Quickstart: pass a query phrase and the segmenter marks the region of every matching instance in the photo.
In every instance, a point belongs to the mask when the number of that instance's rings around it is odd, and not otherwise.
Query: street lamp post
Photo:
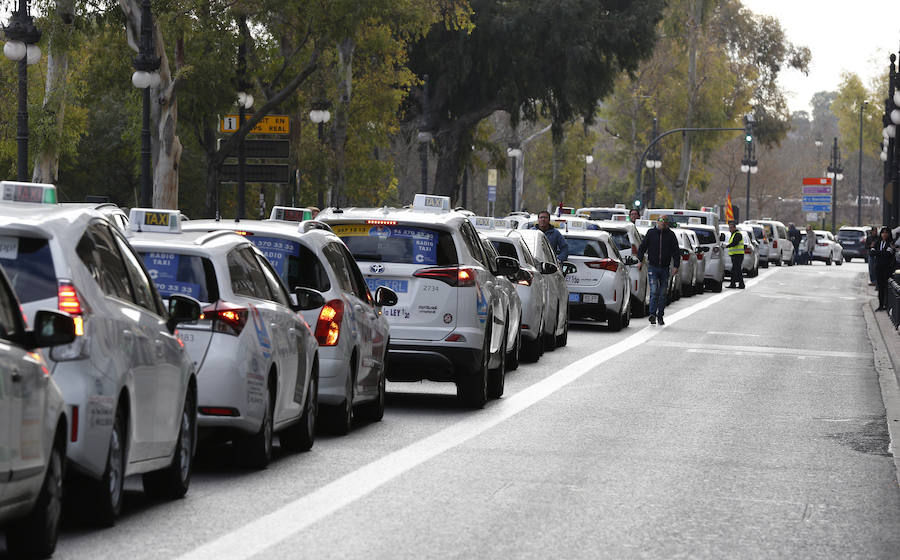
[[[862,159],[863,155],[862,151],[863,131],[862,127],[863,125],[863,109],[868,106],[868,101],[864,101],[860,106],[859,113],[859,145],[858,180],[857,214],[857,225],[862,226],[861,216],[862,196]]]
[[[832,213],[831,230],[835,233],[836,217],[838,207],[837,186],[837,182],[843,179],[843,168],[841,164],[841,158],[837,138],[834,137],[832,152],[830,163],[827,169],[827,177],[833,179],[832,186]]]
[[[523,154],[520,142],[510,142],[507,152],[508,157],[512,160],[510,212],[514,212],[518,210],[519,202],[517,199],[517,190],[518,160]]]
[[[884,163],[884,171],[883,190],[881,199],[883,203],[883,223],[893,228],[898,225],[898,198],[900,198],[900,186],[898,186],[898,167],[900,167],[900,160],[897,156],[897,127],[900,123],[900,87],[898,87],[898,74],[895,67],[896,55],[892,53],[890,57],[888,95],[885,101],[885,110],[882,120],[884,126],[883,131],[883,147],[880,158]]]
[[[41,32],[33,25],[33,17],[29,15],[27,0],[19,0],[18,9],[12,15],[9,23],[5,28],[5,33],[8,40],[3,47],[4,54],[8,59],[18,62],[18,101],[17,124],[17,179],[24,182],[28,180],[28,124],[27,101],[27,66],[39,62],[41,55],[40,48],[35,44],[41,39]]]
[[[329,111],[330,103],[327,101],[317,101],[312,104],[312,109],[309,113],[309,118],[318,128],[317,132],[319,142],[323,145],[325,141],[324,130],[324,125],[329,121],[331,116]],[[317,202],[318,208],[323,209],[325,206],[325,185],[327,172],[323,167],[322,175],[317,190]],[[323,156],[322,160],[324,163],[325,159]]]
[[[428,103],[429,92],[428,75],[424,75],[423,80],[422,105],[422,121],[417,135],[417,139],[419,143],[420,165],[421,174],[422,192],[428,195],[428,149],[433,137],[429,124]]]
[[[245,145],[245,141],[246,135],[239,136],[237,149],[238,151],[238,173],[237,202],[237,220],[244,219],[246,210],[246,185],[245,170],[246,166]],[[246,116],[246,109],[252,108],[254,100],[253,96],[243,91],[239,91],[237,95],[237,100],[239,115],[239,127],[244,123]],[[239,82],[241,87],[245,86],[242,79]]]
[[[651,208],[655,208],[656,182],[656,170],[661,168],[662,162],[658,144],[654,145],[645,162],[646,166],[650,171],[650,183],[649,202],[646,207]],[[652,133],[654,139],[658,135],[658,120],[655,116],[653,120],[653,128]],[[635,206],[639,206],[643,202],[641,193],[637,193],[635,202]]]
[[[753,141],[752,130],[752,125],[754,121],[752,114],[748,114],[745,118],[745,155],[741,162],[741,172],[747,173],[746,200],[746,207],[744,213],[744,220],[750,219],[750,191],[751,175],[758,173],[757,161],[755,157],[755,145]]]
[[[152,181],[151,158],[150,119],[150,87],[158,87],[160,80],[158,72],[160,65],[160,57],[156,56],[150,0],[143,0],[141,7],[141,18],[139,52],[133,60],[133,66],[135,70],[132,76],[132,82],[135,87],[142,90],[143,99],[142,110],[141,151],[141,180],[140,203],[143,207],[152,207]]]
[[[582,206],[587,208],[587,185],[586,180],[587,166],[593,162],[593,156],[589,154],[584,156],[584,162],[585,164],[583,170],[583,179]]]

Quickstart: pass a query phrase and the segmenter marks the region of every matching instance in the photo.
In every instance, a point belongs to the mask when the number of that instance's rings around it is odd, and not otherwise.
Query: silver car
[[[704,282],[713,292],[721,292],[725,273],[726,261],[730,262],[724,250],[717,231],[714,226],[703,224],[688,224],[681,227],[695,232],[700,246],[705,248],[702,253],[705,264],[704,271]]]
[[[568,301],[569,293],[565,275],[574,272],[574,267],[569,263],[559,263],[553,250],[543,232],[536,229],[524,229],[519,231],[535,260],[544,279],[545,295],[547,306],[544,315],[544,348],[552,351],[559,346],[565,346],[567,342],[568,324]]]
[[[619,221],[600,221],[596,224],[604,231],[608,232],[623,257],[633,256],[637,257],[638,248],[642,241],[643,237],[635,225],[631,222]],[[631,310],[632,316],[643,317],[649,312],[649,301],[650,295],[648,277],[648,266],[643,266],[639,268],[635,265],[627,265],[631,286]]]
[[[522,306],[516,287],[511,278],[515,279],[520,269],[517,270],[515,275],[508,277],[501,274],[495,265],[490,271],[495,275],[497,284],[504,299],[504,305],[507,311],[507,337],[505,342],[506,354],[505,370],[509,371],[517,369],[519,364],[519,354],[521,347],[521,338]],[[485,253],[488,258],[488,263],[497,263],[497,258],[501,256],[487,237],[481,233]]]

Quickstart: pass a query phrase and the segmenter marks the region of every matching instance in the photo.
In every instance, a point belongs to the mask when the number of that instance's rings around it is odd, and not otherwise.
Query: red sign
[[[801,180],[803,185],[831,185],[831,178],[813,178],[805,177]]]

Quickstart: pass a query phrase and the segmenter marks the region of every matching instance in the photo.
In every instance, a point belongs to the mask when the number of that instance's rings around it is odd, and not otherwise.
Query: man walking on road
[[[726,287],[744,289],[745,287],[742,271],[742,264],[744,256],[744,243],[742,235],[736,228],[736,224],[734,220],[730,220],[728,224],[731,234],[726,248],[732,264],[730,278],[730,284]],[[737,279],[738,285],[734,285]]]
[[[534,227],[543,232],[555,253],[560,263],[563,263],[568,257],[568,245],[565,238],[555,227],[550,224],[550,213],[545,210],[538,213],[538,222]]]
[[[642,267],[645,253],[648,257],[648,277],[651,291],[649,320],[651,324],[665,324],[663,319],[670,267],[670,262],[674,269],[673,274],[677,274],[680,257],[680,251],[675,234],[669,229],[672,221],[670,216],[664,215],[658,219],[657,227],[648,231],[641,244],[638,251],[638,271]]]
[[[816,235],[811,225],[807,225],[806,234],[805,256],[806,264],[812,265],[813,260],[813,256],[817,241]]]
[[[795,227],[795,223],[791,222],[788,228],[788,239],[793,243],[793,249],[792,264],[799,264],[800,254],[800,247],[802,236],[802,234],[799,229]]]

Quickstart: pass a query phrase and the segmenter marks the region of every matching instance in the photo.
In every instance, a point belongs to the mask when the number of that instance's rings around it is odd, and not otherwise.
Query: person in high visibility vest
[[[744,242],[742,234],[737,231],[735,221],[731,219],[728,223],[731,234],[726,248],[731,259],[732,267],[731,266],[730,284],[726,287],[744,289],[745,287],[742,271],[742,264],[744,256]],[[737,280],[738,284],[734,284]]]

